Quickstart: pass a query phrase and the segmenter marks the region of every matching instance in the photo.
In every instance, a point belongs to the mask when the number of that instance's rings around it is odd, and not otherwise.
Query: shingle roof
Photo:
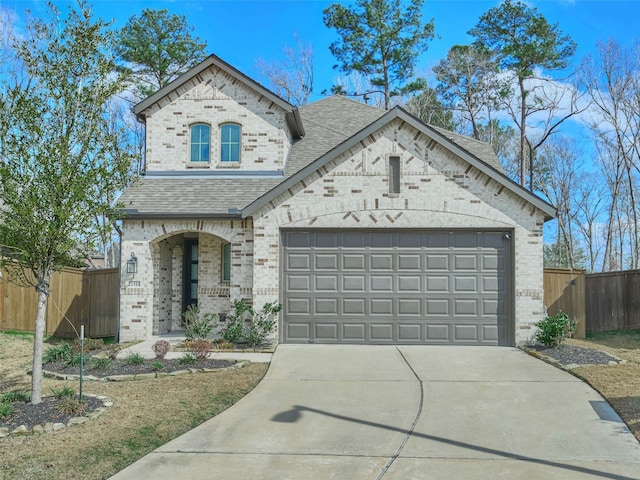
[[[218,178],[189,176],[177,177],[164,177],[144,176],[129,186],[119,199],[128,217],[141,216],[147,217],[160,216],[202,217],[215,216],[238,215],[238,211],[282,182],[282,177],[270,178]]]
[[[299,112],[306,135],[293,144],[286,163],[284,175],[261,175],[232,178],[228,175],[201,174],[177,171],[175,176],[151,172],[140,178],[123,193],[119,200],[124,206],[126,214],[130,217],[168,217],[197,218],[216,216],[239,215],[239,211],[256,202],[279,185],[377,121],[390,112],[348,99],[342,96],[332,96],[300,108]],[[492,148],[487,144],[436,127],[428,126],[440,135],[499,172],[504,172]]]

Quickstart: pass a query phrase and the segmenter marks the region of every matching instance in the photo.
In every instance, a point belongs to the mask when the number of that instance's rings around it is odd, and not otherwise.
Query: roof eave
[[[125,220],[200,220],[205,219],[210,220],[221,219],[219,220],[239,219],[243,218],[241,214],[240,210],[230,209],[229,213],[219,212],[191,212],[187,213],[169,212],[141,212],[135,209],[126,209],[123,211]]]

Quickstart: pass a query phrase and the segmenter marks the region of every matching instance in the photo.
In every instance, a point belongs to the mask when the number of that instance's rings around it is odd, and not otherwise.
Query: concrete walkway
[[[516,349],[496,347],[449,347],[280,345],[264,380],[236,405],[197,428],[158,449],[111,478],[118,480],[146,478],[161,479],[421,479],[640,479],[640,445],[600,395],[580,380]]]

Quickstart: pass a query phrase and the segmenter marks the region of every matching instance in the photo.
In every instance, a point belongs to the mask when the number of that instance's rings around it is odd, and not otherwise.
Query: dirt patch
[[[267,364],[250,364],[241,369],[122,382],[93,382],[84,384],[85,392],[109,397],[114,403],[100,418],[58,432],[24,437],[11,436],[0,440],[0,471],[2,480],[35,479],[67,480],[71,478],[84,480],[108,478],[147,453],[223,411],[248,393],[266,373]],[[0,334],[0,393],[16,389],[29,390],[32,378],[25,373],[31,368],[32,338]],[[78,382],[43,379],[43,395],[66,385],[77,390]]]

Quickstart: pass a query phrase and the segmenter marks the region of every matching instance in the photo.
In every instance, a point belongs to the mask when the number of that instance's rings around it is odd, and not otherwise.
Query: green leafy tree
[[[512,72],[515,77],[519,99],[519,104],[515,110],[513,117],[519,129],[520,137],[519,159],[520,163],[520,183],[525,185],[528,160],[531,177],[533,173],[532,163],[535,150],[567,118],[578,111],[573,112],[556,120],[550,120],[544,127],[544,131],[535,142],[527,137],[527,125],[530,116],[543,111],[557,109],[561,99],[554,95],[550,96],[544,92],[538,93],[528,80],[536,77],[536,69],[557,70],[566,68],[577,46],[570,36],[563,34],[557,24],[550,24],[536,8],[519,1],[505,0],[499,6],[489,9],[468,33],[476,38],[474,44],[477,48],[491,51],[502,69]],[[533,181],[529,186],[533,190]]]
[[[120,133],[110,124],[109,105],[112,98],[126,86],[122,74],[114,74],[115,65],[112,50],[112,37],[104,21],[92,21],[90,6],[81,0],[63,18],[51,3],[45,17],[28,19],[26,39],[18,43],[16,55],[25,66],[29,78],[28,82],[1,86],[0,93],[0,241],[3,255],[0,260],[10,280],[37,290],[31,403],[41,403],[42,353],[45,319],[52,273],[82,260],[100,239],[102,228],[111,228],[107,225],[96,225],[95,218],[104,215],[113,219],[118,217],[118,209],[103,200],[121,187],[119,173],[129,171],[132,158],[122,147]]]
[[[371,83],[384,97],[385,109],[389,109],[391,96],[410,93],[420,89],[424,84],[411,82],[417,57],[427,49],[428,43],[434,36],[434,25],[433,20],[423,23],[421,8],[424,0],[413,0],[406,6],[401,0],[358,0],[355,6],[345,7],[338,3],[332,4],[324,10],[324,22],[327,27],[335,29],[341,38],[331,44],[330,49],[332,53],[340,63],[336,68],[348,73],[354,71],[361,73],[369,77]],[[375,92],[358,92],[363,95]]]
[[[206,58],[206,43],[199,38],[192,36],[193,27],[189,26],[185,17],[169,13],[166,9],[160,10],[144,9],[140,16],[133,15],[120,31],[118,40],[121,59],[126,63],[126,70],[131,71],[140,95],[144,97],[151,95],[188,70]]]

